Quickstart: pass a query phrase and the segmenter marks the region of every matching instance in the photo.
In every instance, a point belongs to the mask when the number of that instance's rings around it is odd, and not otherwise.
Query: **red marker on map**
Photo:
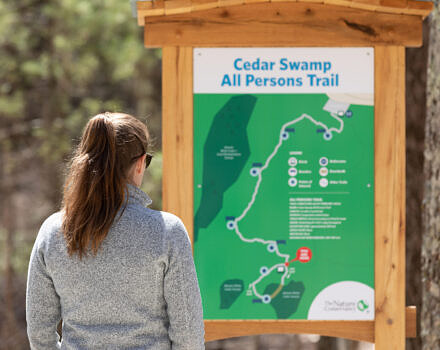
[[[305,263],[310,261],[312,257],[312,250],[307,247],[302,247],[297,250],[296,258],[285,264],[287,267],[290,263],[290,262],[297,261],[301,261],[299,262]]]
[[[302,247],[297,250],[297,254],[296,259],[303,263],[308,262],[311,260],[312,256],[312,251],[307,247]]]

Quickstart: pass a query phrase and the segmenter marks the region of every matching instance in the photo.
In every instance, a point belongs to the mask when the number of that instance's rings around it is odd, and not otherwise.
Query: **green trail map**
[[[365,102],[365,96],[345,94],[231,94],[199,93],[194,96],[194,255],[203,302],[205,319],[373,319],[374,299],[374,106]]]

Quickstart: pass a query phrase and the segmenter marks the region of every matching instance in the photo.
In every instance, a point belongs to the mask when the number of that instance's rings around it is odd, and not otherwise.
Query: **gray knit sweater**
[[[38,233],[30,258],[27,283],[26,304],[27,332],[32,350],[69,349],[105,349],[204,350],[204,329],[201,299],[189,238],[181,220],[172,214],[147,208],[151,201],[147,194],[137,187],[129,183],[128,204],[119,220],[115,220],[96,257],[91,254],[81,262],[76,255],[69,257],[61,230],[61,211],[54,213],[45,220]],[[56,326],[62,317],[63,321],[61,344],[56,332]]]

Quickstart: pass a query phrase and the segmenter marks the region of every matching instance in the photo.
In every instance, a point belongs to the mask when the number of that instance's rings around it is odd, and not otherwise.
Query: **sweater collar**
[[[127,183],[128,193],[128,197],[127,204],[133,203],[134,204],[139,204],[144,207],[146,207],[152,203],[152,201],[150,197],[143,191],[138,187],[129,183]]]

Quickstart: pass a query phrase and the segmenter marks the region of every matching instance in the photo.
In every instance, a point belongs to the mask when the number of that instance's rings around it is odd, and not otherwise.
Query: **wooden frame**
[[[405,66],[405,47],[384,46],[375,48],[375,306],[375,341],[377,349],[405,349],[405,194]]]
[[[162,112],[162,139],[167,141],[163,143],[163,206],[164,210],[174,213],[183,220],[192,241],[193,233],[193,171],[192,167],[193,161],[193,118],[192,57],[192,47],[164,47],[162,53],[162,99],[163,103]]]
[[[375,46],[375,53],[375,309],[375,321],[245,320],[205,320],[206,341],[224,338],[256,334],[279,333],[312,333],[372,342],[376,343],[376,350],[400,350],[405,348],[405,337],[414,337],[416,333],[416,311],[414,307],[405,308],[405,88],[405,59],[404,46]],[[163,48],[163,153],[163,209],[181,217],[191,237],[193,232],[193,48],[188,46]]]
[[[275,47],[296,46],[352,46],[395,45],[417,47],[422,45],[422,16],[377,13],[339,6],[301,2],[273,2],[271,3],[255,3],[244,5],[217,8],[190,13],[149,17],[145,18],[144,37],[145,47],[186,46],[201,47],[258,46]]]

